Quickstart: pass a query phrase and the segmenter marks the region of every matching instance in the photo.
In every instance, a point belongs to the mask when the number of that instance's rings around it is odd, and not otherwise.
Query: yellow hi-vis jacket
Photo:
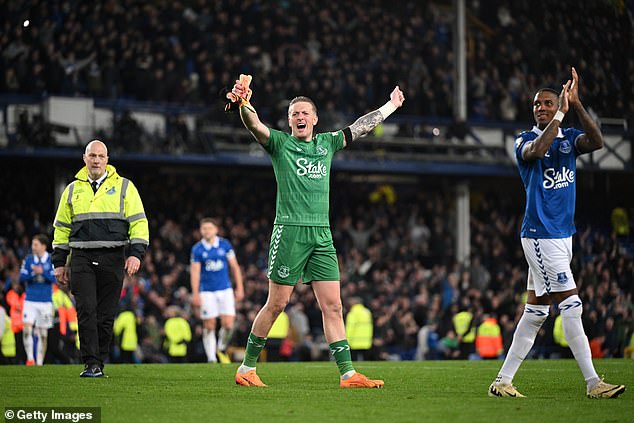
[[[346,335],[349,345],[352,350],[368,350],[372,347],[373,335],[373,321],[371,311],[362,304],[354,304],[351,308],[346,317],[345,325]]]
[[[138,345],[137,324],[137,320],[135,314],[131,311],[122,311],[115,320],[113,328],[113,335],[121,337],[120,346],[122,351],[135,351]]]
[[[476,333],[475,329],[471,326],[473,315],[467,311],[463,311],[456,314],[453,318],[453,322],[455,331],[458,336],[462,336],[462,343],[474,343],[475,341]]]
[[[9,358],[16,357],[16,346],[15,335],[11,328],[11,322],[9,316],[8,317],[3,309],[0,312],[0,325],[2,325],[2,331],[0,331],[1,336],[0,337],[0,348],[3,356]]]
[[[267,338],[285,339],[288,335],[289,327],[290,329],[290,320],[286,312],[282,311],[273,324],[267,336]]]
[[[65,292],[53,285],[53,294],[52,296],[54,307],[57,311],[59,320],[59,330],[60,334],[66,336],[68,327],[72,331],[76,332],[78,329],[78,322],[76,310],[73,303],[69,297]]]
[[[167,319],[164,326],[165,335],[164,348],[171,357],[185,357],[187,354],[187,343],[191,341],[192,337],[191,329],[187,320],[181,317],[172,317]]]
[[[75,176],[76,180],[70,183],[65,189],[60,200],[54,223],[54,233],[52,261],[55,267],[64,266],[71,249],[77,248],[84,249],[125,246],[130,243],[130,255],[142,260],[149,243],[149,232],[148,223],[138,191],[131,181],[118,175],[116,169],[110,165],[106,165],[107,176],[95,194],[88,180],[88,170],[84,166]]]

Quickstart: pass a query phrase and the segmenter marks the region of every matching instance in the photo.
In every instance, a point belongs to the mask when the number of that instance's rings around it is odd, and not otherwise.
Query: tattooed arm
[[[345,138],[344,142],[344,146],[346,146],[351,142],[367,134],[382,122],[399,107],[401,107],[404,101],[404,97],[403,93],[397,85],[390,95],[390,100],[380,108],[365,115],[359,118],[352,124],[343,130]]]

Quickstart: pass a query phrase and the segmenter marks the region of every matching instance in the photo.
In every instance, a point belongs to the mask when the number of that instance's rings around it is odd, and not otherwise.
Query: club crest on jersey
[[[567,140],[563,139],[559,145],[559,150],[562,154],[566,154],[570,153],[571,149],[571,143]]]
[[[278,276],[281,278],[286,278],[289,276],[290,272],[290,270],[288,266],[283,265],[279,267],[278,272]]]
[[[557,281],[558,283],[563,285],[567,283],[568,282],[568,278],[565,272],[563,272],[557,274]]]
[[[311,179],[320,179],[327,175],[327,170],[326,166],[320,160],[315,163],[304,158],[300,158],[296,160],[297,167],[298,165],[297,174],[299,176],[307,176]]]
[[[321,146],[318,146],[317,149],[317,154],[324,156],[327,155],[328,151],[327,149]]]
[[[544,178],[543,185],[544,189],[558,189],[567,187],[575,182],[575,173],[572,169],[568,169],[564,166],[561,170],[556,170],[553,168],[547,168],[544,172],[543,176]]]

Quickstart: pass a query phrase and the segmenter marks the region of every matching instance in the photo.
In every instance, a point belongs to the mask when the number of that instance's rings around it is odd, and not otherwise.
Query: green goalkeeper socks
[[[250,367],[256,367],[256,363],[259,356],[266,343],[267,338],[261,338],[256,336],[252,333],[250,333],[248,338],[245,355],[243,362],[244,365]]]
[[[350,371],[354,371],[351,357],[350,348],[347,340],[345,339],[332,343],[329,345],[331,353],[334,357],[336,361],[341,376]]]
[[[332,343],[329,345],[331,353],[334,357],[341,375],[354,370],[352,362],[349,344],[346,339]],[[256,367],[256,363],[259,356],[266,343],[267,338],[261,338],[256,336],[252,333],[250,333],[248,339],[243,365],[250,367]]]

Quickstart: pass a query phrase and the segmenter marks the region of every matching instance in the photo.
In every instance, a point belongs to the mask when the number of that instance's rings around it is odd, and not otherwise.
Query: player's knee
[[[207,319],[203,321],[203,325],[205,329],[210,330],[215,330],[216,326],[216,324],[215,319]]]
[[[583,306],[581,301],[578,295],[572,295],[567,298],[559,304],[559,307],[562,318],[580,318],[582,314],[583,310]]]
[[[545,321],[548,317],[550,312],[550,306],[546,305],[541,305],[525,304],[524,316],[534,327],[540,328]]]
[[[272,315],[276,317],[279,316],[286,306],[286,302],[267,302],[265,306]]]
[[[39,339],[44,340],[46,339],[48,334],[48,330],[44,328],[37,328],[37,332],[36,333]]]
[[[28,337],[32,336],[33,333],[32,326],[28,325],[24,325],[23,330],[23,336]]]
[[[334,315],[338,316],[342,315],[342,303],[340,302],[335,302],[333,303],[325,304],[322,308],[322,310],[323,314],[328,315]]]

